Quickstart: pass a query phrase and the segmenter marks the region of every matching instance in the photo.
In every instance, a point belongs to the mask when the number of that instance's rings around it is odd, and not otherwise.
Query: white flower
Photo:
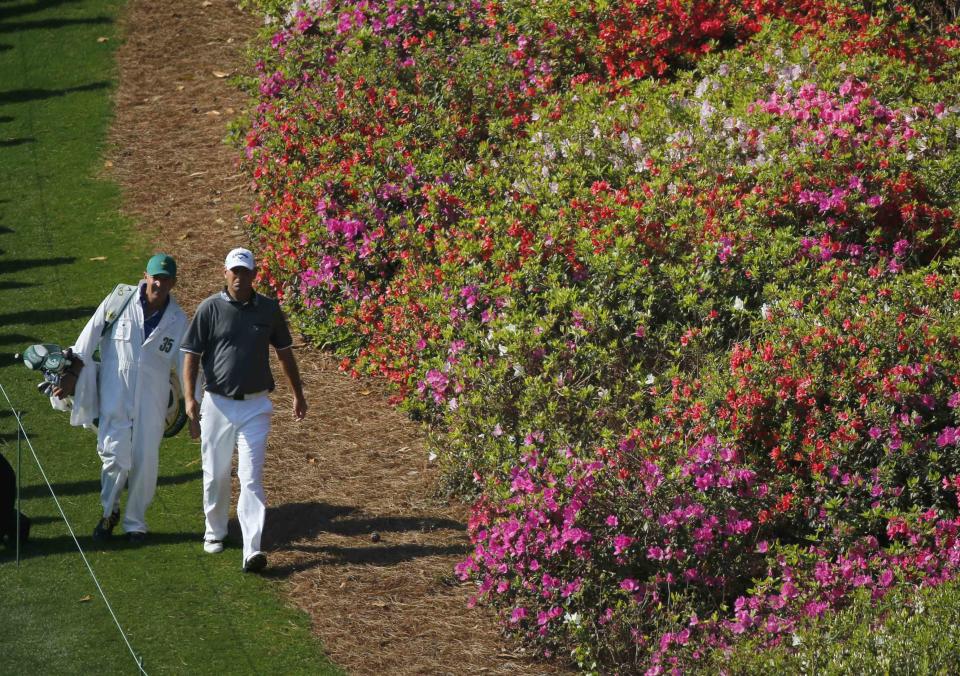
[[[695,98],[702,98],[708,88],[710,84],[710,78],[703,78],[698,84],[695,90]]]
[[[653,374],[649,374],[646,376],[645,383],[648,385],[653,385],[655,381],[655,378]]]
[[[577,612],[571,613],[567,612],[564,616],[564,622],[568,624],[572,624],[575,626],[579,626],[581,623],[581,614]]]
[[[706,128],[708,125],[709,118],[716,112],[716,108],[711,105],[709,101],[705,100],[701,103],[700,112],[700,126]]]
[[[744,310],[745,306],[743,299],[738,296],[736,296],[733,305],[734,310],[740,311]]]
[[[450,411],[455,411],[457,410],[459,406],[458,402],[456,398],[451,398],[448,402],[448,407]]]
[[[498,344],[498,351],[500,355],[500,356],[504,356],[508,354],[508,348],[502,344]]]
[[[428,461],[430,462],[434,462],[438,456],[435,452],[430,452],[428,455]]]
[[[771,315],[770,310],[770,306],[765,303],[761,306],[760,313],[764,320],[769,320]]]

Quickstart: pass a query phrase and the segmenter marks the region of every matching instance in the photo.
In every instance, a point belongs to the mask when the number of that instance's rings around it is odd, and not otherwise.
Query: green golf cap
[[[158,253],[149,259],[146,266],[146,274],[155,277],[175,277],[177,268],[175,260],[169,255]]]

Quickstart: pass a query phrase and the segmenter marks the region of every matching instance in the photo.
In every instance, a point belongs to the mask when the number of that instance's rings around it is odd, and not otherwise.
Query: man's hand
[[[296,420],[302,420],[306,415],[308,408],[305,398],[301,395],[294,395],[293,416]]]
[[[189,423],[189,431],[191,439],[198,439],[200,436],[200,409],[197,400],[192,396],[188,395],[185,399],[185,410]]]
[[[72,348],[68,347],[64,352],[64,357],[71,362],[71,366],[69,370],[64,371],[61,375],[58,386],[53,388],[52,393],[55,397],[62,399],[75,394],[76,387],[79,373],[84,367],[84,362],[78,355],[74,353]]]
[[[293,354],[293,349],[291,347],[280,350],[276,350],[276,354],[282,370],[294,394],[293,415],[294,419],[298,420],[302,420],[306,415],[308,408],[303,392],[303,388],[297,364]]]
[[[53,388],[52,392],[53,396],[62,399],[74,395],[77,383],[77,377],[74,373],[67,371],[62,374],[60,378],[59,385]]]

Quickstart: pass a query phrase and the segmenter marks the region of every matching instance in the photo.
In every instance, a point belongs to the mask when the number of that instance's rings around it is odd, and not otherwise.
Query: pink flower
[[[634,538],[623,534],[619,534],[614,539],[614,555],[620,555],[634,542]]]

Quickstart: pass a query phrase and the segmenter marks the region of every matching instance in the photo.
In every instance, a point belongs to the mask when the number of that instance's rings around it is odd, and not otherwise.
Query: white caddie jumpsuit
[[[163,435],[170,394],[170,370],[175,369],[182,378],[182,357],[179,348],[188,324],[187,318],[172,296],[157,327],[145,342],[143,309],[138,295],[131,299],[106,334],[101,337],[105,323],[105,298],[86,325],[73,348],[85,363],[77,384],[71,425],[88,425],[98,416],[98,451],[102,462],[101,483],[101,501],[105,518],[118,509],[120,493],[126,483],[128,489],[127,503],[122,526],[125,532],[147,532],[145,513],[155,493],[158,472],[159,446]],[[94,377],[93,355],[99,345],[101,361]]]

